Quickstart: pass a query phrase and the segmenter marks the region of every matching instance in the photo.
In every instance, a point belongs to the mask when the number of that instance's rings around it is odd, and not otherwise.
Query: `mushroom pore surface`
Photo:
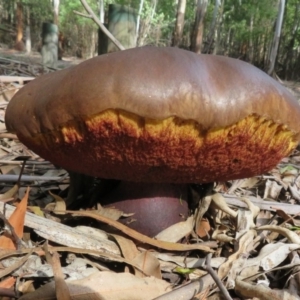
[[[69,170],[98,177],[135,181],[186,183],[195,183],[242,178],[260,174],[272,168],[295,148],[299,141],[300,121],[300,107],[292,95],[282,86],[263,72],[247,63],[226,57],[207,55],[197,55],[191,52],[174,48],[143,47],[100,56],[86,61],[77,66],[42,76],[31,82],[19,91],[9,103],[6,113],[6,125],[9,131],[15,132],[23,143],[46,159]]]

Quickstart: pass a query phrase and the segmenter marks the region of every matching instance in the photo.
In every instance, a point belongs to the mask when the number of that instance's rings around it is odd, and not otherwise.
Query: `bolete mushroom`
[[[229,180],[259,175],[273,168],[281,159],[289,154],[298,144],[300,135],[300,108],[294,97],[282,86],[263,72],[249,64],[232,58],[210,55],[197,55],[191,52],[174,48],[143,47],[100,56],[86,61],[77,66],[42,76],[29,83],[16,94],[7,107],[5,121],[8,130],[16,133],[20,141],[41,156],[56,164],[69,170],[97,177],[135,182],[166,183],[200,183]]]

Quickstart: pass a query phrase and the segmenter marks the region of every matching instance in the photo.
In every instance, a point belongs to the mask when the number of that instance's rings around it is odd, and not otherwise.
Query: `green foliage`
[[[209,51],[211,52],[218,47],[217,53],[250,60],[250,52],[252,52],[251,62],[263,66],[267,60],[268,52],[272,44],[276,20],[278,12],[278,0],[219,0],[224,5],[220,7],[214,34]],[[143,36],[143,44],[151,44],[163,46],[170,45],[173,33],[177,10],[177,0],[145,0],[141,14],[141,32]],[[97,32],[98,28],[92,20],[78,15],[73,12],[76,11],[86,14],[80,0],[60,0],[59,23],[60,29],[76,47],[86,48],[90,47],[92,37]],[[293,62],[288,63],[300,69],[299,47],[300,43],[300,5],[299,0],[286,0],[285,12],[279,51],[279,60],[282,64],[289,60],[289,56],[293,58]],[[40,29],[43,22],[53,21],[53,5],[52,0],[22,0],[24,10],[24,20],[28,20],[27,13],[29,11],[33,45],[40,41]],[[197,1],[193,0],[187,0],[185,16],[185,22],[182,46],[188,48],[190,44],[190,38],[195,18],[196,5]],[[15,24],[15,11],[16,3],[21,0],[0,0],[0,19],[1,27],[5,28],[6,24]],[[209,33],[212,24],[215,5],[215,0],[209,0],[204,22],[203,45],[208,41]],[[109,4],[121,4],[139,10],[140,0],[103,0],[106,12]],[[99,15],[99,0],[87,0],[96,15]]]

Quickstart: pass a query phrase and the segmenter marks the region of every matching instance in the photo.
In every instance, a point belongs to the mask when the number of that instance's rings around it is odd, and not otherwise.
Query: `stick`
[[[90,7],[85,0],[80,0],[85,9],[88,13],[89,14],[88,18],[91,18],[100,28],[113,43],[121,50],[125,50],[124,46],[114,37],[100,21],[94,13],[92,9]],[[85,14],[84,16],[86,17]]]

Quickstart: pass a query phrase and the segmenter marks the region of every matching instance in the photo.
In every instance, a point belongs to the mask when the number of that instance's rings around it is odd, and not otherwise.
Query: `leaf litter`
[[[268,173],[260,176],[227,182],[215,183],[200,200],[199,205],[187,220],[174,225],[152,238],[142,235],[117,221],[124,216],[123,211],[96,206],[94,210],[67,211],[65,201],[70,181],[67,172],[54,166],[38,156],[19,142],[16,137],[6,132],[4,124],[5,107],[10,98],[23,85],[24,78],[18,82],[1,82],[0,117],[0,216],[2,223],[0,242],[1,281],[0,295],[24,300],[29,299],[161,299],[275,299],[292,300],[300,298],[300,261],[299,257],[300,241],[300,147],[290,157],[283,159],[279,165]],[[18,182],[24,157],[28,157],[22,175]],[[119,229],[110,232],[109,228]]]

